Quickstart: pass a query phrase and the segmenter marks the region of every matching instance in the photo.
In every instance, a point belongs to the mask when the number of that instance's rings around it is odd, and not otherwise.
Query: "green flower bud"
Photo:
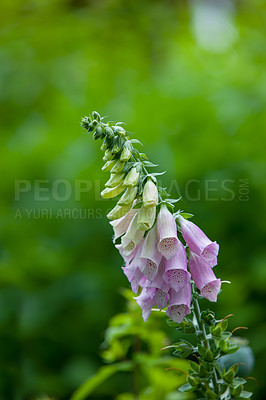
[[[221,325],[219,324],[217,324],[212,330],[212,335],[216,337],[221,337],[222,331]]]
[[[240,397],[243,390],[243,385],[240,384],[240,385],[234,387],[230,387],[230,394],[235,397]]]
[[[143,205],[146,207],[156,206],[158,203],[158,192],[157,187],[151,179],[148,179],[144,186],[143,195]]]
[[[120,137],[118,136],[116,136],[114,142],[113,146],[112,151],[113,154],[117,154],[121,149],[122,145],[122,141]]]
[[[125,165],[125,163],[120,161],[121,160],[117,160],[116,164],[114,166],[111,171],[111,173],[117,173],[122,171]]]
[[[106,136],[100,148],[102,151],[106,151],[110,145],[110,141]]]
[[[103,129],[105,129],[105,132],[108,138],[113,139],[114,137],[114,133],[111,127],[107,126]]]
[[[100,114],[98,112],[94,111],[92,113],[92,118],[99,121],[101,120]]]
[[[117,196],[121,193],[122,193],[125,188],[123,185],[123,182],[121,182],[118,186],[111,188],[108,187],[104,189],[101,193],[101,196],[106,199],[112,198]]]
[[[134,167],[132,168],[131,168],[126,177],[124,181],[124,186],[129,187],[133,187],[137,185],[139,178],[140,173],[138,172],[137,171],[135,167]]]
[[[105,152],[105,154],[103,158],[104,161],[108,161],[112,160],[115,156],[110,149],[107,149]]]
[[[228,383],[232,383],[234,379],[234,371],[231,367],[223,376],[224,381]]]
[[[123,162],[127,162],[131,157],[131,152],[128,148],[124,146],[124,147],[120,156],[120,160]]]
[[[122,137],[124,137],[126,133],[125,129],[120,126],[114,126],[113,128],[114,132],[121,136]]]
[[[83,119],[82,117],[81,125],[82,127],[88,130],[89,128],[90,130],[89,125],[91,123],[91,119],[88,117],[84,117]]]
[[[117,204],[120,205],[127,205],[132,204],[137,195],[138,189],[137,187],[130,187],[132,188],[127,188],[125,192],[120,199]]]
[[[131,209],[131,205],[119,206],[121,205],[117,205],[107,214],[107,218],[111,220],[115,220],[120,218],[127,214],[130,210]]]
[[[108,187],[112,188],[115,187],[121,183],[125,175],[126,174],[121,173],[117,173],[119,174],[111,174],[111,175],[110,179],[106,182],[105,186]]]
[[[144,207],[143,204],[138,213],[138,229],[141,230],[149,230],[153,225],[155,220],[156,212],[156,206],[150,207]]]
[[[116,162],[116,160],[109,160],[111,161],[107,161],[104,165],[103,164],[102,171],[107,172],[111,170],[115,164]]]

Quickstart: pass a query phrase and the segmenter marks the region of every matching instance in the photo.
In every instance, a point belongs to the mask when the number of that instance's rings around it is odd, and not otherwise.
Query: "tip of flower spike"
[[[221,281],[220,279],[216,279],[216,280],[210,282],[203,287],[201,291],[201,295],[207,299],[212,302],[216,302],[217,300],[217,295],[219,294],[221,286]]]

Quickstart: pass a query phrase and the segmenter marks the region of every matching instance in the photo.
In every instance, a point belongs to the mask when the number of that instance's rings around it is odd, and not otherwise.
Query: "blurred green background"
[[[100,200],[99,193],[107,177],[101,172],[101,156],[98,146],[79,126],[80,118],[93,110],[114,120],[127,122],[127,129],[136,133],[152,161],[160,163],[160,170],[168,170],[163,180],[174,196],[183,195],[179,207],[195,215],[193,220],[214,240],[220,244],[219,264],[214,272],[223,279],[232,281],[232,285],[225,285],[215,309],[217,317],[234,314],[229,327],[248,326],[248,331],[239,331],[239,335],[249,340],[256,356],[255,370],[251,373],[258,381],[258,388],[254,382],[249,389],[256,391],[255,399],[265,399],[266,322],[265,317],[266,254],[265,182],[266,178],[265,146],[266,57],[265,46],[266,3],[262,0],[223,1],[95,0],[2,0],[0,5],[1,39],[0,56],[1,146],[0,150],[1,182],[0,210],[1,218],[0,267],[0,400],[32,399],[43,394],[62,400],[68,399],[77,386],[96,372],[103,362],[99,350],[110,318],[126,309],[126,303],[119,290],[129,285],[120,268],[122,261],[111,241],[112,231],[104,215],[113,204]],[[93,399],[112,399],[114,395],[113,383],[108,379],[101,394],[95,392]],[[122,377],[123,391],[130,392],[129,383]]]

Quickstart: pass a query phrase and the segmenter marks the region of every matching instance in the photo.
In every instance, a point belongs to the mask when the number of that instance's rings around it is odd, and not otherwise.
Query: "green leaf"
[[[160,164],[155,164],[149,161],[144,161],[141,163],[147,167],[158,167],[159,165]]]
[[[161,172],[159,173],[160,172],[156,173],[153,173],[152,176],[158,176],[162,175],[166,173],[166,171]]]
[[[188,384],[185,384],[178,389],[178,391],[183,392],[191,392],[195,390],[196,390],[196,388],[191,386],[191,385],[187,383]]]
[[[239,399],[239,400],[251,398],[251,397],[253,394],[252,392],[244,391],[242,391],[241,394],[241,396],[236,398]]]
[[[139,153],[140,157],[145,159],[148,160],[148,158],[145,153],[140,153],[140,155]]]
[[[190,213],[186,213],[182,212],[177,215],[181,215],[183,218],[188,219],[192,218],[194,215]]]
[[[170,196],[170,195],[166,190],[167,188],[158,187],[158,192],[159,194],[162,198]]]
[[[130,143],[136,144],[140,144],[142,147],[143,145],[139,140],[134,138],[134,139],[129,140],[132,142]]]
[[[97,373],[97,374],[91,377],[82,384],[73,394],[69,400],[84,400],[98,387],[106,380],[117,372],[122,371],[129,371],[133,369],[134,364],[131,360],[118,363],[102,367]]]
[[[182,195],[180,198],[176,199],[164,199],[164,201],[173,204],[171,203],[175,203],[181,200],[182,199]]]

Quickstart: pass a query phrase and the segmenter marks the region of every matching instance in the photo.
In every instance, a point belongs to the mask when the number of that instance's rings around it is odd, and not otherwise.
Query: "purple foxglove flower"
[[[193,279],[197,287],[200,291],[202,296],[210,301],[215,302],[217,301],[217,296],[220,290],[221,286],[221,280],[217,279],[211,267],[205,263],[203,259],[199,256],[191,251],[189,261],[189,268]]]
[[[174,256],[177,252],[179,244],[179,241],[177,237],[177,229],[175,220],[173,215],[168,209],[166,205],[163,205],[161,208],[157,218],[157,222],[156,224],[159,238],[158,249],[161,254],[167,259],[169,259]]]
[[[149,287],[156,288],[155,294],[155,300],[158,307],[159,308],[165,308],[168,302],[169,296],[168,294],[170,287],[164,280],[163,278],[164,270],[164,266],[162,262],[159,267],[156,277],[152,280],[145,279],[147,280],[144,283],[144,287]]]
[[[143,320],[146,322],[150,314],[152,309],[156,303],[155,295],[156,293],[156,288],[145,288],[145,286],[142,290],[141,294],[139,296],[135,297],[137,304],[141,307]]]
[[[137,229],[138,221],[138,213],[136,213],[133,218],[124,236],[122,236],[121,243],[123,248],[123,252],[125,256],[128,256],[135,248],[140,242],[144,235],[145,231]]]
[[[137,252],[140,248],[142,244],[142,240],[128,256],[127,257],[124,253],[122,244],[118,244],[114,246],[119,250],[120,255],[121,255],[125,262],[125,265],[128,266],[134,258],[137,253]]]
[[[148,233],[144,241],[140,257],[142,262],[140,268],[143,273],[147,279],[152,280],[154,279],[157,273],[159,265],[161,261],[162,257],[161,253],[157,249],[158,238],[156,226],[154,226]]]
[[[189,280],[183,288],[182,288],[177,292],[171,288],[169,294],[170,296],[168,309],[167,309],[166,313],[173,321],[177,323],[181,323],[184,319],[186,315],[190,313],[191,295],[191,285]]]
[[[217,264],[217,257],[219,249],[219,245],[215,242],[212,242],[197,225],[187,220],[179,215],[178,220],[180,224],[183,237],[190,249],[195,253],[203,258],[208,265],[212,267]]]
[[[170,287],[176,291],[178,291],[188,282],[190,282],[191,276],[187,269],[187,257],[185,248],[181,242],[179,242],[178,250],[176,254],[172,258],[168,260],[164,259],[165,271],[163,277],[165,281],[170,285]]]
[[[122,267],[122,269],[124,273],[128,279],[131,285],[132,291],[136,294],[138,291],[139,285],[141,285],[143,286],[145,282],[144,276],[138,267],[132,268],[133,266],[129,265],[128,267]]]
[[[123,257],[125,261],[125,267],[122,267],[123,271],[127,277],[131,285],[132,291],[135,293],[137,293],[140,284],[142,287],[145,283],[146,279],[142,272],[140,271],[139,267],[140,259],[139,257],[141,253],[144,239],[141,240],[141,241],[133,251],[128,257],[125,257],[123,253],[122,245],[118,245],[115,247],[119,248]],[[120,248],[117,246],[121,246]]]
[[[114,233],[113,242],[115,242],[117,238],[118,238],[124,234],[125,234],[133,218],[137,211],[136,209],[131,209],[126,215],[121,218],[118,219],[111,222],[110,223],[113,227]]]

